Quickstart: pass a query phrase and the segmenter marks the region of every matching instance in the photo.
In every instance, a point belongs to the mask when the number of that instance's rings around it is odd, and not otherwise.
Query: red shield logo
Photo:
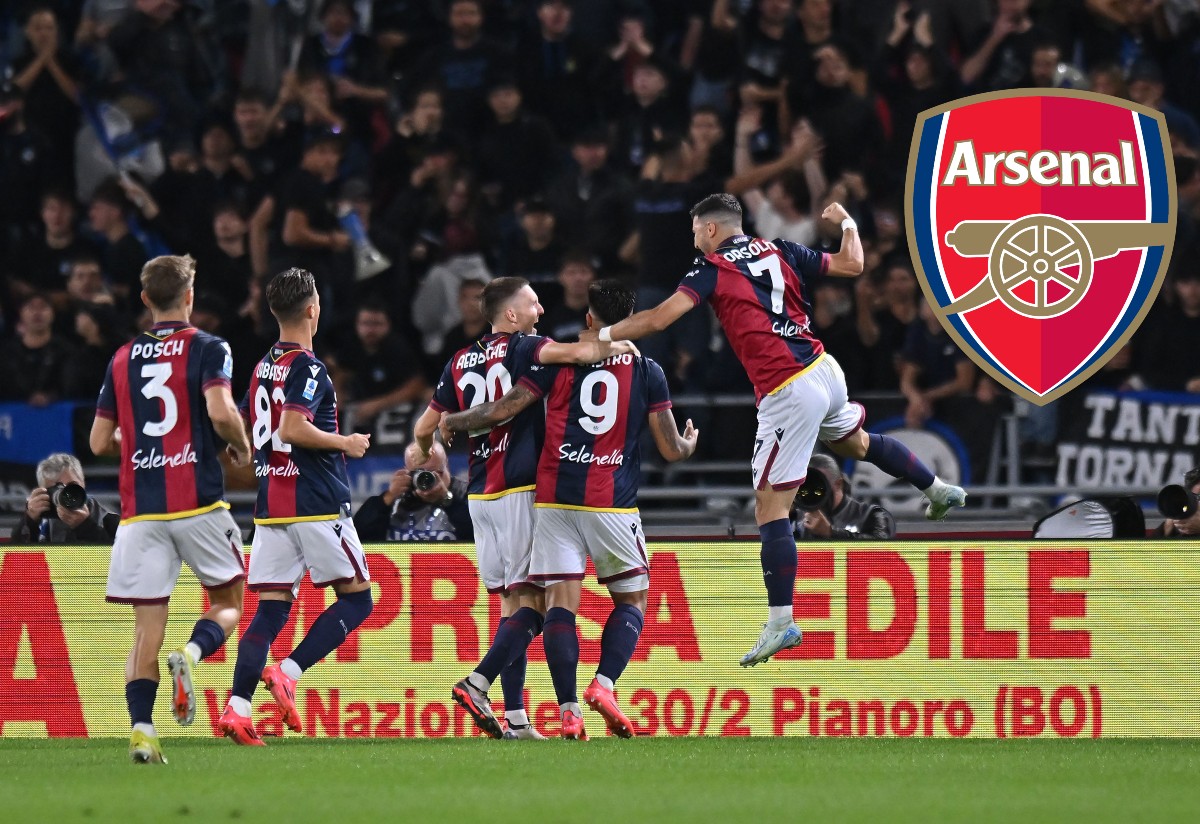
[[[1060,397],[1101,367],[1132,336],[1160,289],[1175,235],[1176,191],[1173,165],[1164,117],[1159,112],[1114,98],[1074,90],[1019,90],[968,97],[922,113],[915,128],[906,186],[906,211],[910,251],[926,297],[949,334],[982,369],[1016,393],[1039,405]]]

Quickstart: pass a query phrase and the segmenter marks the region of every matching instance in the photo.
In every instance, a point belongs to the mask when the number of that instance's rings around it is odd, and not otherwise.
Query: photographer
[[[441,444],[434,442],[428,462],[418,464],[416,443],[405,449],[405,468],[395,472],[387,490],[364,501],[353,517],[361,541],[473,541],[474,535],[468,506],[466,481],[451,476],[447,467],[447,456]]]
[[[1200,495],[1200,467],[1189,470],[1185,475],[1182,488],[1175,486],[1165,487],[1158,496],[1158,508],[1165,517],[1164,521],[1150,533],[1150,538],[1191,538],[1200,536],[1200,506],[1197,506],[1194,496]],[[1168,500],[1168,494],[1174,490],[1174,500]],[[1190,500],[1184,490],[1193,496]],[[1181,510],[1186,504],[1187,512]]]
[[[811,510],[793,509],[792,516],[795,534],[798,540],[887,540],[895,537],[896,530],[894,517],[879,504],[868,504],[853,498],[847,493],[848,483],[837,462],[828,455],[814,453],[808,465],[809,477],[797,497],[798,504],[806,499],[805,488],[809,488],[812,474],[819,474],[827,484],[827,492],[821,507]]]
[[[85,491],[83,471],[79,460],[71,454],[54,453],[36,465],[36,475],[39,486],[32,491],[27,500],[24,516],[12,531],[11,539],[13,543],[65,543],[113,545],[120,517],[118,513],[111,512]]]

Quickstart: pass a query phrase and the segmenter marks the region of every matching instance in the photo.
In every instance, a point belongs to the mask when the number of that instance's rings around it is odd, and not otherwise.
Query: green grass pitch
[[[201,821],[334,822],[423,821],[532,822],[794,822],[1065,821],[1108,822],[1196,820],[1200,807],[1200,742],[1157,740],[1049,741],[984,741],[784,739],[595,739],[589,742],[417,741],[271,740],[268,748],[238,748],[225,741],[164,740],[167,767],[134,766],[126,761],[125,740],[0,740],[0,819],[9,822],[184,822]]]

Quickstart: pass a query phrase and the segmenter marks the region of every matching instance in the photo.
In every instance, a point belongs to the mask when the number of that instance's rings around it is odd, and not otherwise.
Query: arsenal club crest
[[[911,147],[905,202],[910,251],[925,294],[949,334],[972,360],[1003,385],[1039,406],[1065,394],[1102,366],[1132,335],[1157,296],[1171,253],[1176,227],[1176,185],[1166,126],[1162,113],[1116,98],[1078,91],[1037,89],[977,95],[920,114]]]

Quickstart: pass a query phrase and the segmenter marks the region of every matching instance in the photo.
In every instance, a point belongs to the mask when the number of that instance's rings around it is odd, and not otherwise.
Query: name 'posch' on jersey
[[[1138,186],[1132,141],[1119,141],[1119,157],[1113,153],[1099,153],[1037,151],[1031,155],[1025,151],[993,152],[982,153],[982,164],[976,154],[973,140],[962,140],[955,143],[951,159],[941,186],[952,186],[962,177],[968,186],[1022,185],[1031,181],[1040,186]]]

